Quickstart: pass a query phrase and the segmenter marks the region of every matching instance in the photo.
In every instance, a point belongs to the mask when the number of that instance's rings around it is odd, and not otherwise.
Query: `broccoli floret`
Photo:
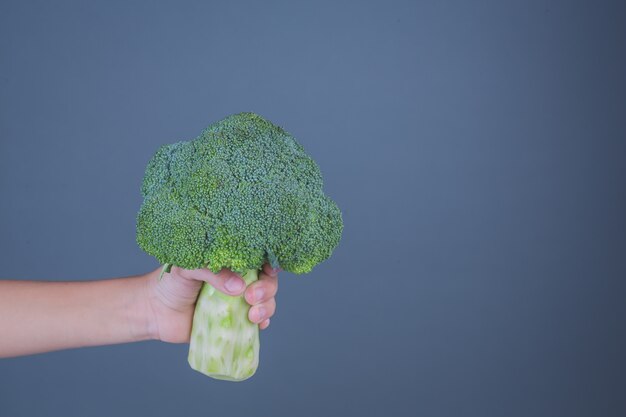
[[[214,271],[224,268],[242,272],[261,268],[264,262],[294,273],[305,273],[330,256],[340,239],[343,227],[341,213],[336,204],[323,193],[321,173],[317,165],[289,133],[255,113],[240,113],[226,118],[209,126],[194,140],[162,146],[148,164],[142,186],[144,201],[137,217],[137,242],[141,248],[164,264],[175,265],[188,269],[207,267]]]

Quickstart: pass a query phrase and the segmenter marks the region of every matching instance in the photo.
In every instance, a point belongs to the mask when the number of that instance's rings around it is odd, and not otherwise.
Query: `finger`
[[[250,308],[248,315],[250,321],[254,323],[260,323],[274,315],[276,308],[276,302],[273,298],[268,301],[254,306]]]
[[[254,305],[270,300],[276,295],[278,287],[278,280],[277,275],[269,275],[263,272],[259,276],[259,280],[249,285],[244,295],[246,300],[249,304]]]
[[[227,269],[223,269],[216,274],[208,269],[187,270],[181,269],[180,275],[185,278],[208,282],[219,291],[228,295],[240,295],[244,290],[246,286],[244,280],[237,274]]]
[[[259,325],[260,330],[263,330],[270,326],[270,319],[268,319],[270,318],[266,319],[262,322]]]

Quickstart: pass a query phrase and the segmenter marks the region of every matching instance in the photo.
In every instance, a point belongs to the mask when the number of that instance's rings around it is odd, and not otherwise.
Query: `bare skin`
[[[195,302],[203,282],[208,282],[221,292],[231,295],[243,295],[250,306],[248,317],[262,329],[267,328],[276,309],[277,271],[265,265],[257,281],[246,288],[241,277],[226,269],[216,274],[206,269],[190,270],[175,267],[159,281],[160,268],[145,274],[130,277],[81,282],[53,282],[0,280],[0,358],[40,353],[63,349],[151,340],[158,340],[174,343],[185,343],[189,342]]]

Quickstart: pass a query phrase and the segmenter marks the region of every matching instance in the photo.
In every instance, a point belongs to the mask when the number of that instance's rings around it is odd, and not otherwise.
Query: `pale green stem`
[[[171,270],[172,264],[164,264],[162,268],[159,276],[158,279],[160,281],[165,273],[167,272],[168,274]]]
[[[218,291],[208,283],[204,283],[198,298],[194,314],[188,360],[190,365],[193,369],[216,379],[235,381],[242,381],[252,376],[258,367],[259,357],[259,332],[258,325],[251,322],[248,318],[249,305],[242,296],[229,296]],[[246,286],[258,279],[259,270],[248,270],[243,276]]]

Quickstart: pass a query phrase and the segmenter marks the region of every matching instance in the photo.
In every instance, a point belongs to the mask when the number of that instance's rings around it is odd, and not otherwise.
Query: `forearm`
[[[147,294],[146,275],[124,278],[85,282],[0,281],[0,357],[16,356],[69,348],[131,342],[152,339],[156,332],[153,327]]]

